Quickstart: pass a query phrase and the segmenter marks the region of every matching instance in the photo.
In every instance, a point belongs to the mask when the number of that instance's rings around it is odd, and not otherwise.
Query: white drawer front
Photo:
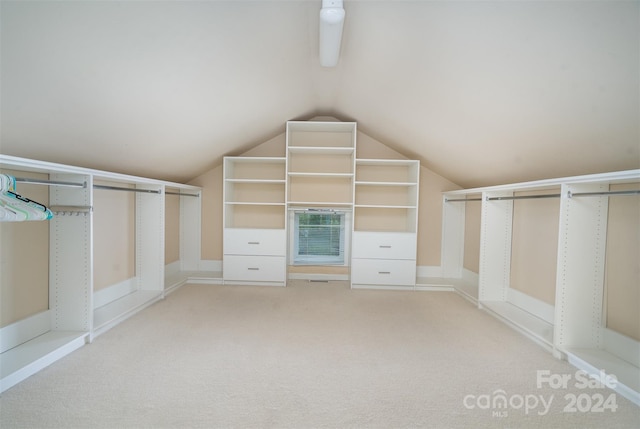
[[[370,259],[352,259],[351,276],[351,283],[356,284],[383,285],[390,285],[415,286],[416,280],[416,264],[414,260],[392,260]]]
[[[353,233],[352,242],[352,258],[359,258],[399,259],[416,259],[416,233],[406,233],[364,232],[356,232]]]
[[[286,256],[286,237],[285,230],[281,229],[224,229],[224,254],[245,255],[261,255]]]
[[[286,272],[285,256],[247,256],[225,255],[223,261],[223,276],[225,280],[242,281],[252,281],[285,282]]]

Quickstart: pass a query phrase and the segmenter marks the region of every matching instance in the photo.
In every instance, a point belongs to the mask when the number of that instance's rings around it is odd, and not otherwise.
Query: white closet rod
[[[195,197],[199,197],[199,195],[197,194],[192,194],[176,192],[170,192],[168,191],[164,193],[167,195],[175,195],[184,196]]]
[[[86,182],[80,183],[69,182],[57,181],[52,181],[39,179],[21,178],[16,177],[15,180],[19,183],[26,183],[39,185],[56,186],[73,187],[82,188],[86,188]]]
[[[623,190],[619,191],[615,191],[593,192],[573,193],[570,191],[568,191],[568,197],[570,198],[574,197],[587,196],[604,196],[627,195],[640,195],[640,190]]]
[[[477,198],[459,199],[449,199],[445,198],[445,202],[463,202],[482,201],[482,198]]]
[[[544,194],[540,195],[517,196],[490,197],[486,198],[487,201],[504,200],[510,200],[529,199],[533,199],[554,198],[558,198],[562,195],[560,194]]]
[[[127,188],[111,186],[103,185],[93,185],[93,189],[112,190],[131,192],[148,193],[160,194],[162,192],[159,190],[140,189],[134,188]]]
[[[567,194],[568,198],[586,196],[606,196],[629,195],[640,195],[640,190],[624,190],[620,191],[611,191],[593,192],[573,193],[569,190]],[[486,201],[507,200],[532,199],[553,198],[557,198],[561,196],[561,194],[545,194],[541,195],[519,196],[486,197]],[[470,198],[468,199],[445,199],[445,202],[459,202],[478,201],[482,201],[482,198]]]

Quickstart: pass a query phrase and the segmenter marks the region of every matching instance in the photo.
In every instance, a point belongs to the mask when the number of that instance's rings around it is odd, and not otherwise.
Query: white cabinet
[[[352,287],[365,287],[414,288],[416,281],[417,223],[419,172],[419,161],[407,160],[357,159],[356,164],[354,218],[351,277]]]
[[[225,255],[223,263],[223,270],[225,281],[238,282],[245,284],[249,282],[259,282],[263,284],[274,282],[280,283],[285,281],[286,268],[284,256],[229,255]]]
[[[415,260],[416,254],[416,234],[412,233],[408,233],[364,232],[356,231],[353,233],[352,256],[354,258],[387,259],[400,259]]]
[[[226,284],[238,284],[285,285],[286,279],[286,159],[275,157],[226,157],[224,161],[224,196],[223,279]]]
[[[284,230],[278,229],[225,229],[224,234],[225,254],[246,255],[282,256],[286,256],[286,235]]]
[[[354,286],[377,286],[386,287],[390,286],[399,287],[407,287],[414,288],[416,280],[416,260],[369,259],[358,259],[354,258],[352,261],[351,281]]]
[[[416,233],[382,232],[363,232],[355,231],[353,235],[351,277],[352,288],[373,286],[380,287],[407,287],[414,288],[416,281]]]

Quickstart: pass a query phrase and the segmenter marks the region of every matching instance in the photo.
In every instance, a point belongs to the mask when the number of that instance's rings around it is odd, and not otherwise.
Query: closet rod
[[[59,181],[52,181],[39,179],[21,178],[16,177],[15,180],[19,183],[26,183],[38,185],[57,186],[73,187],[82,188],[86,188],[86,182],[82,183],[67,182]]]
[[[477,198],[459,199],[449,199],[445,198],[445,202],[458,202],[477,201],[482,201],[482,198]]]
[[[570,191],[568,191],[568,198],[583,196],[603,196],[626,195],[640,195],[640,190],[622,190],[620,191],[611,191],[595,192],[591,192],[573,193]]]
[[[161,190],[136,189],[138,188],[125,188],[112,186],[102,185],[93,185],[94,189],[113,190],[132,192],[145,193],[149,193],[160,194]]]
[[[561,194],[544,194],[540,195],[518,196],[491,197],[487,197],[486,199],[487,201],[504,200],[509,200],[530,199],[534,199],[553,198],[557,198],[561,196]]]
[[[184,196],[195,197],[199,197],[199,195],[197,194],[192,194],[176,192],[172,192],[166,191],[165,194],[168,195],[175,195]]]

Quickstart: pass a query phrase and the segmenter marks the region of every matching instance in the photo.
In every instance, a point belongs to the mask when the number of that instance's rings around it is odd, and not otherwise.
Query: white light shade
[[[340,51],[341,42],[345,13],[342,0],[323,0],[322,7],[320,11],[319,51],[320,57],[320,64],[324,67],[335,67],[338,62]]]

